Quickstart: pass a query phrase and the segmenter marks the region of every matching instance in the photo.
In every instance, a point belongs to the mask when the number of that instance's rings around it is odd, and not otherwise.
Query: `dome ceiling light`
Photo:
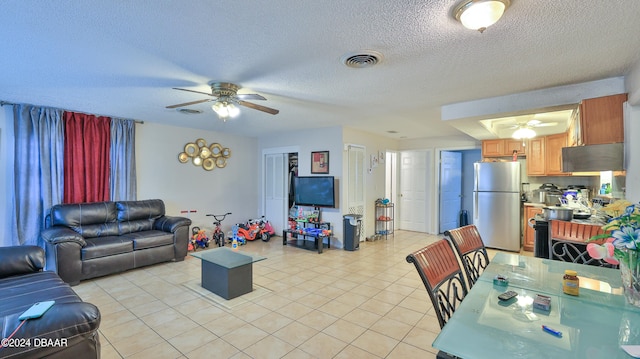
[[[527,126],[521,126],[515,131],[514,132],[512,136],[515,139],[530,139],[535,137],[536,136],[536,132],[531,128]]]
[[[488,27],[497,22],[502,16],[504,12],[511,4],[511,0],[464,0],[454,8],[454,17],[464,25],[467,29],[477,30],[482,33]]]

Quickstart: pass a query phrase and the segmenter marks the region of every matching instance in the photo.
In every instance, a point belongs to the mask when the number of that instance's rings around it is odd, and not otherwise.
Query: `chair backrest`
[[[406,258],[407,262],[414,264],[426,288],[433,305],[435,311],[441,328],[445,325],[456,309],[467,294],[467,287],[457,258],[451,246],[447,240],[443,239],[435,242],[421,249],[410,254]]]
[[[549,225],[550,227],[550,234],[548,239],[549,245],[549,259],[581,264],[615,268],[619,266],[608,263],[601,259],[592,258],[587,250],[588,243],[601,244],[605,243],[606,239],[601,239],[592,241],[588,240],[593,236],[605,233],[600,226],[555,220],[551,220]]]
[[[472,224],[443,232],[451,241],[459,256],[463,264],[469,286],[472,287],[489,263],[489,258],[486,249],[476,226]]]

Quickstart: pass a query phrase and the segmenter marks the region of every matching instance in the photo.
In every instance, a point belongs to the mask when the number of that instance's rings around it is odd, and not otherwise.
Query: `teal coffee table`
[[[250,292],[253,290],[252,277],[252,264],[267,258],[258,255],[245,253],[230,249],[226,247],[222,247],[200,252],[194,252],[189,255],[201,259],[201,286],[215,294],[225,299],[229,300]]]

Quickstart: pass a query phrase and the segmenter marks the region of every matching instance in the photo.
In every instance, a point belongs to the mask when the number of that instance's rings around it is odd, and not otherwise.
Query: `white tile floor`
[[[240,251],[259,253],[268,259],[254,264],[254,283],[263,288],[264,292],[234,299],[230,305],[222,306],[190,288],[188,283],[200,279],[200,260],[189,256],[182,262],[161,264],[83,282],[72,288],[85,300],[98,306],[102,315],[101,332],[102,358],[392,358],[435,358],[436,349],[430,347],[440,329],[425,289],[413,265],[406,262],[405,255],[443,237],[397,230],[395,236],[373,242],[362,242],[359,251],[347,251],[333,248],[322,253],[283,245],[280,236],[268,242],[255,241],[241,247]]]

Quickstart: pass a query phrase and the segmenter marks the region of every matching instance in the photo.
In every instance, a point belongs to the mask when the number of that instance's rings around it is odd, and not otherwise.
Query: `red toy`
[[[260,219],[252,219],[248,220],[246,224],[238,224],[238,237],[242,238],[246,240],[252,241],[258,238],[265,242],[269,241],[271,237],[275,232],[269,222],[264,219],[263,215]]]
[[[225,219],[227,215],[233,214],[229,212],[228,213],[216,215],[217,214],[206,214],[206,216],[213,216],[215,220],[213,223],[216,226],[212,232],[212,237],[216,245],[221,246],[225,246],[225,237],[224,233],[221,228],[221,222]]]

